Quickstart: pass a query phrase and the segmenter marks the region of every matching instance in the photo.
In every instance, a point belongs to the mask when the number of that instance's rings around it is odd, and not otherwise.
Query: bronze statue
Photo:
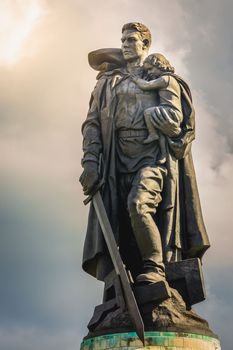
[[[97,83],[90,100],[90,107],[87,118],[83,125],[83,155],[82,163],[84,170],[80,178],[85,194],[91,194],[99,182],[103,179],[102,196],[123,261],[137,283],[162,281],[165,277],[164,263],[197,257],[201,258],[209,246],[209,242],[203,221],[191,153],[191,144],[195,137],[195,115],[190,90],[184,80],[170,71],[161,76],[165,95],[167,76],[178,91],[179,106],[160,102],[159,89],[142,87],[142,79],[150,80],[155,78],[143,62],[149,63],[147,56],[151,41],[151,34],[147,27],[139,23],[127,23],[122,30],[122,49],[102,49],[91,53],[89,59],[93,68],[99,70]],[[112,266],[95,212],[91,205],[83,258],[83,269],[102,281],[111,270]],[[146,118],[150,119],[164,139],[165,161],[161,162],[162,148],[158,137],[146,143],[149,135]]]
[[[210,329],[208,323],[194,312],[191,306],[206,299],[201,264],[202,256],[209,247],[209,242],[203,221],[191,152],[191,144],[195,137],[195,114],[190,90],[186,82],[176,74],[174,69],[166,58],[161,54],[148,55],[151,39],[150,31],[145,25],[138,23],[127,23],[122,28],[122,49],[101,49],[89,53],[89,62],[92,68],[98,71],[97,82],[91,97],[89,111],[82,128],[84,153],[82,163],[84,169],[80,179],[84,192],[88,197],[84,203],[91,201],[83,258],[83,269],[91,275],[104,282],[103,302],[95,307],[94,313],[88,325],[89,332],[81,345],[81,349],[130,348],[137,349],[141,347],[140,340],[144,345],[154,344],[156,349],[195,349],[221,349],[217,337]]]

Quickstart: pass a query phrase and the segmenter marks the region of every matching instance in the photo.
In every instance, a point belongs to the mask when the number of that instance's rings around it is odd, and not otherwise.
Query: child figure
[[[183,118],[181,100],[181,95],[180,86],[177,80],[172,74],[175,71],[168,61],[162,54],[156,53],[148,56],[145,60],[143,66],[147,72],[148,76],[151,80],[149,81],[133,76],[132,79],[141,89],[146,91],[153,90],[158,90],[159,100],[159,104],[158,108],[162,107],[163,109],[167,109],[169,114],[171,110],[175,112],[179,119],[181,124]],[[155,140],[159,140],[161,151],[161,157],[158,163],[163,164],[166,160],[166,151],[165,138],[163,134],[158,130],[156,128],[154,124],[153,119],[148,109],[144,111],[145,122],[147,126],[149,134],[147,138],[143,143],[149,143]]]

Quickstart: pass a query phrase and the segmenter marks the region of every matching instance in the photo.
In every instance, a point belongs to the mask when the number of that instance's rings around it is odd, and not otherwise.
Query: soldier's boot
[[[144,261],[143,270],[143,272],[139,275],[138,275],[136,279],[136,283],[139,284],[156,283],[161,281],[165,281],[165,274],[163,264],[160,266],[158,266],[155,262],[151,260],[146,260],[148,261]]]

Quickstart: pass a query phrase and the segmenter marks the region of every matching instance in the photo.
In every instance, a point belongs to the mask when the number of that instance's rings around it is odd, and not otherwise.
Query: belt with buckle
[[[118,137],[122,138],[135,137],[147,137],[148,135],[148,131],[146,129],[138,130],[128,129],[130,130],[119,130],[117,133]]]

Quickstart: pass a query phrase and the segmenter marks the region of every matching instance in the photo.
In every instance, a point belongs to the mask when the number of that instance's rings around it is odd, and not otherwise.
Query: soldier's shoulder
[[[112,70],[103,72],[99,72],[96,78],[98,82],[99,81],[102,81],[110,79],[116,75],[119,75],[119,69],[114,69]]]

